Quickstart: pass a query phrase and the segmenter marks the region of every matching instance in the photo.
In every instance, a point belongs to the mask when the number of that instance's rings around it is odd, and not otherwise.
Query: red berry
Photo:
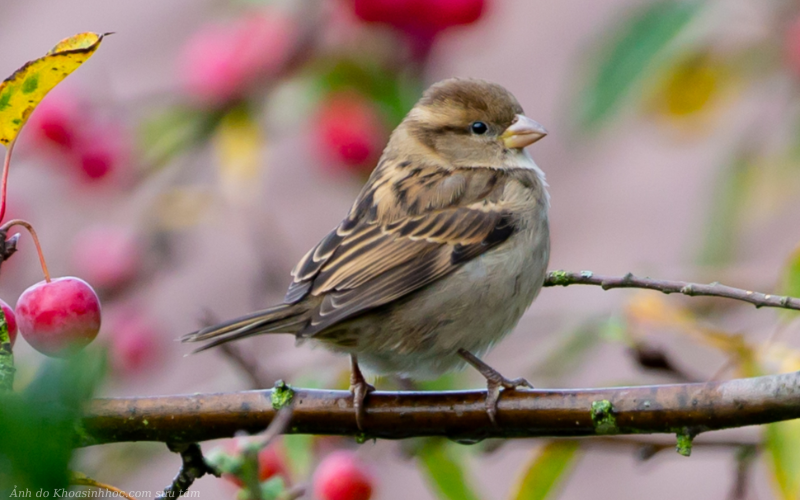
[[[369,500],[372,494],[373,486],[373,479],[366,467],[357,457],[354,453],[347,451],[335,451],[327,456],[320,464],[315,473],[313,483],[315,495],[321,500]]]
[[[289,475],[284,454],[282,448],[277,444],[273,444],[261,450],[258,455],[259,469],[259,481],[265,481],[277,475],[282,476],[288,483]],[[240,480],[234,476],[227,475],[223,476],[241,488],[243,486]],[[232,453],[239,453],[239,449],[235,442],[231,448]]]
[[[276,475],[281,475],[285,478],[289,478],[288,477],[284,456],[280,452],[277,446],[270,446],[261,450],[258,456],[259,464],[259,477],[262,482]]]
[[[264,13],[251,13],[228,24],[215,24],[207,26],[190,38],[183,50],[181,63],[184,86],[189,93],[199,100],[215,106],[240,97],[246,88],[258,76],[273,76],[284,64],[295,36],[295,27],[292,21],[276,12]]]
[[[432,33],[446,29],[453,26],[471,24],[477,21],[484,13],[486,0],[353,0],[355,14],[364,21],[388,24],[404,31],[411,33]]]
[[[41,353],[54,357],[67,357],[89,344],[98,334],[101,322],[101,307],[97,295],[88,283],[76,277],[62,277],[49,282],[43,281],[30,287],[20,296],[16,308],[16,314],[20,332],[29,344]]]
[[[72,253],[72,261],[77,274],[81,275],[101,289],[111,289],[124,284],[135,276],[139,269],[141,261],[140,243],[133,231],[120,227],[99,225],[88,228],[77,234],[74,241]]]
[[[130,307],[112,316],[108,330],[110,331],[110,355],[111,365],[117,373],[124,375],[138,373],[152,365],[161,353],[158,331],[153,324],[144,318],[140,310]]]
[[[429,2],[428,20],[433,26],[443,29],[451,26],[471,24],[479,20],[484,11],[485,4],[485,0],[437,0]]]
[[[357,94],[347,93],[334,96],[323,104],[316,121],[316,133],[322,156],[355,171],[371,170],[380,153],[385,140],[385,129],[377,110],[371,102]]]
[[[13,309],[4,301],[0,300],[0,307],[1,307],[6,319],[9,337],[10,337],[10,342],[13,348],[17,335],[17,324],[15,315]]]

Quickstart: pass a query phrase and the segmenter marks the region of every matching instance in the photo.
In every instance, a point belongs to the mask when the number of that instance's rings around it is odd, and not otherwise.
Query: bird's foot
[[[458,354],[468,363],[480,372],[487,379],[487,397],[485,402],[487,414],[493,425],[497,425],[496,417],[497,415],[497,404],[500,396],[501,390],[515,390],[521,387],[532,388],[534,387],[524,378],[509,379],[505,377],[496,370],[469,352],[464,349],[459,349]]]
[[[353,395],[353,404],[355,411],[356,422],[359,430],[363,431],[363,423],[366,415],[365,408],[365,400],[368,394],[375,391],[375,387],[369,384],[364,377],[358,365],[357,359],[355,355],[351,355],[351,370],[350,391]]]

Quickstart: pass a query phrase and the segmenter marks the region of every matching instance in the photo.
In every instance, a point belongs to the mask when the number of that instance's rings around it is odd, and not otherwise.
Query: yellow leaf
[[[134,500],[134,497],[123,491],[113,486],[99,482],[80,472],[74,471],[69,471],[70,476],[69,481],[70,485],[94,487],[108,492],[116,496],[130,500]]]
[[[195,226],[202,221],[213,201],[213,194],[208,190],[198,186],[185,186],[172,189],[161,194],[155,206],[156,221],[159,227],[166,230],[179,230]]]
[[[722,88],[728,84],[731,77],[729,69],[726,64],[713,53],[702,52],[691,54],[681,60],[671,69],[662,85],[659,94],[662,101],[658,103],[661,111],[676,118],[691,115],[706,109],[719,95]]]
[[[14,140],[32,112],[47,93],[88,59],[96,51],[105,35],[92,33],[83,33],[61,41],[43,57],[29,62],[0,84],[0,143],[8,145]]]
[[[736,364],[741,376],[756,376],[761,373],[756,363],[756,351],[744,338],[741,334],[733,334],[703,326],[691,312],[672,303],[668,303],[665,298],[648,292],[641,292],[634,295],[628,304],[626,311],[629,321],[633,323],[649,323],[673,329],[678,333],[685,335],[698,343],[703,344],[727,354]]]
[[[258,192],[258,178],[262,164],[263,141],[261,130],[250,114],[245,109],[235,109],[223,117],[217,129],[214,139],[214,146],[218,161],[218,169],[224,195],[231,201],[253,200]]]

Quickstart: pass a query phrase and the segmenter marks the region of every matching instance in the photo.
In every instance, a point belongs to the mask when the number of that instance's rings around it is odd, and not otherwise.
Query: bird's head
[[[432,150],[448,163],[457,167],[484,167],[503,168],[509,157],[519,153],[521,149],[543,138],[548,133],[541,125],[524,115],[521,105],[512,94],[500,85],[476,79],[448,79],[435,84],[428,89],[406,118],[396,134],[411,138],[425,148]]]

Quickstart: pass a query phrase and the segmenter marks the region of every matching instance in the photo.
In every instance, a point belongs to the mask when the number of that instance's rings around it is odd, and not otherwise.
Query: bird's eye
[[[488,127],[485,123],[480,121],[475,121],[477,122],[473,122],[470,126],[471,130],[474,134],[480,135],[484,134],[488,131]]]

